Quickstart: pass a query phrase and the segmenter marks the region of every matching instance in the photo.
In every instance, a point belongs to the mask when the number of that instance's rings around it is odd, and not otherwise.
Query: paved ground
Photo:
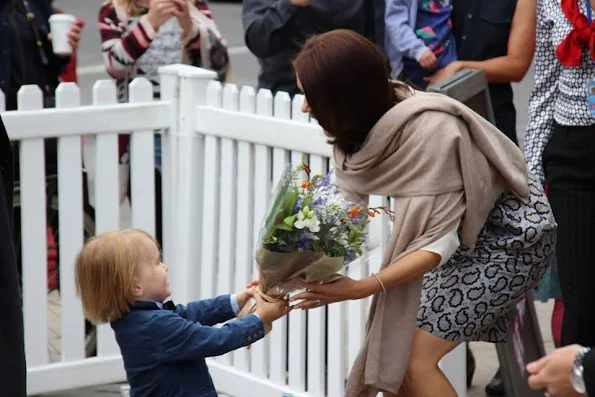
[[[100,3],[95,0],[56,0],[57,5],[65,11],[82,17],[87,23],[83,36],[79,53],[79,84],[81,88],[83,104],[90,104],[92,86],[96,80],[108,78],[103,70],[102,61],[99,45],[99,36],[96,26],[96,15]],[[257,60],[244,48],[241,20],[241,9],[239,4],[212,1],[211,6],[219,28],[230,44],[233,73],[233,82],[240,84],[255,85],[258,68]],[[471,347],[477,358],[477,370],[472,387],[469,391],[468,397],[477,397],[485,395],[483,388],[493,375],[498,365],[495,350],[491,344],[473,343]],[[527,118],[527,102],[534,72],[530,71],[525,79],[515,86],[515,99],[518,115],[518,131],[524,131]],[[120,385],[106,385],[98,387],[49,394],[45,397],[110,397],[119,395]],[[553,346],[550,329],[551,305],[537,303],[537,310],[547,350],[551,350]],[[54,326],[54,330],[49,332],[50,354],[55,360],[61,344],[59,328]],[[60,306],[53,295],[48,306],[48,315],[51,323],[55,324],[60,314]],[[122,212],[122,225],[128,224],[130,217],[129,209],[125,207]],[[91,139],[86,145],[86,153],[93,153],[94,143]],[[247,395],[233,397],[252,397]],[[522,133],[519,139],[523,141]]]

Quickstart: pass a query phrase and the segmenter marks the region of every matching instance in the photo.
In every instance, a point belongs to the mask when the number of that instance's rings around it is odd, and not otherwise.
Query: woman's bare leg
[[[401,390],[397,396],[391,393],[384,393],[384,397],[432,397],[439,395],[442,397],[457,397],[455,390],[438,365],[439,361],[447,354],[456,348],[460,342],[453,342],[442,339],[433,335],[422,329],[415,329],[413,342],[410,359]]]

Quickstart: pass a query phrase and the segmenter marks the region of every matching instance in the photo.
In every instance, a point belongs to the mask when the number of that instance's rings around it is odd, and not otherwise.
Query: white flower
[[[315,233],[320,231],[320,222],[316,216],[313,211],[309,211],[308,216],[305,215],[303,211],[299,211],[297,215],[297,220],[294,224],[294,228],[301,229],[307,228],[311,232]]]
[[[345,248],[347,249],[349,248],[349,244],[347,235],[343,234],[342,234],[339,239],[339,243]]]

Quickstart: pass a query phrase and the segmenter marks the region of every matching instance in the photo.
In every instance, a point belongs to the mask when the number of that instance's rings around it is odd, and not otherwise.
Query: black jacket
[[[26,370],[24,350],[24,337],[20,287],[13,245],[12,233],[13,170],[12,149],[3,123],[0,117],[0,256],[0,301],[3,307],[0,311],[0,395],[9,397],[26,397]]]
[[[507,55],[512,20],[516,10],[517,0],[458,0],[453,2],[452,23],[457,49],[457,55],[460,60],[475,61],[482,61]],[[510,83],[502,84],[489,84],[492,105],[496,121],[496,126],[517,144],[516,131],[516,112],[513,100],[513,91]]]
[[[292,66],[292,62],[302,48],[306,40],[315,35],[342,28],[353,30],[363,35],[365,34],[365,19],[364,0],[313,0],[309,6],[301,8],[293,6],[289,0],[244,0],[242,14],[246,45],[258,59],[261,67],[258,84],[259,88],[267,88],[274,92],[285,91],[293,95],[298,93],[295,75]]]
[[[59,75],[69,61],[70,57],[58,57],[53,52],[51,44],[47,37],[50,30],[48,20],[53,11],[47,0],[28,0],[29,7],[34,16],[32,23],[27,21],[25,8],[22,0],[0,0],[0,88],[6,95],[6,102],[7,110],[15,110],[16,104],[17,92],[22,85],[34,84],[39,86],[42,91],[48,105],[58,84]],[[39,37],[43,48],[37,48],[35,31]]]

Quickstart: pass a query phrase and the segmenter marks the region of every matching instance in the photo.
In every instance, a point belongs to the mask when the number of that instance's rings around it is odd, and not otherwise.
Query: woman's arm
[[[485,71],[487,76],[488,82],[496,84],[501,83],[518,82],[522,80],[530,67],[535,49],[536,39],[536,18],[537,0],[518,0],[511,26],[508,43],[508,49],[506,55],[482,61],[468,61],[462,60],[453,62],[432,76],[426,79],[430,84],[434,84],[444,79],[453,75],[459,71],[466,68],[473,69],[481,69]]]
[[[156,34],[155,30],[151,24],[146,14],[142,16],[137,24],[130,30],[120,22],[115,9],[111,3],[107,2],[102,5],[99,12],[98,21],[100,32],[102,52],[107,73],[114,78],[120,78],[126,76],[133,68],[136,62],[145,52],[149,47]]]
[[[544,2],[540,1],[538,6],[537,27],[535,74],[535,81],[533,90],[529,100],[529,114],[525,139],[524,152],[529,170],[541,183],[545,185],[545,176],[542,157],[545,147],[553,134],[554,120],[554,108],[558,90],[558,81],[561,69],[561,65],[557,58],[550,36],[550,27],[544,14]]]
[[[181,43],[189,53],[200,53],[201,34],[208,34],[206,25],[202,30],[200,22],[196,18],[192,18],[192,24],[188,31],[185,30],[182,32]],[[192,2],[195,10],[191,10],[189,14],[191,15],[194,13],[199,12],[211,21],[212,19],[212,13],[207,3],[203,0],[195,0]]]
[[[418,250],[410,254],[391,264],[375,275],[360,280],[358,289],[360,295],[357,299],[364,298],[384,291],[382,287],[387,290],[412,280],[438,267],[441,261],[441,257],[438,253],[422,250]]]

